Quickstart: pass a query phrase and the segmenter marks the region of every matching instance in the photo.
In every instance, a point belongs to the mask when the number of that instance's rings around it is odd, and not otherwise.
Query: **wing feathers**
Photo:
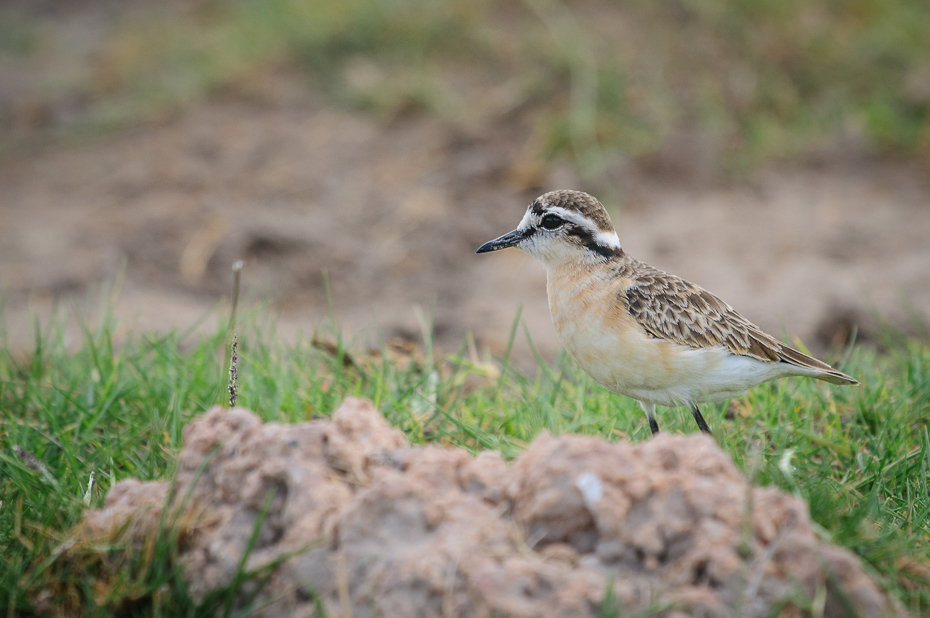
[[[722,345],[735,354],[752,357],[765,362],[783,362],[821,372],[816,377],[839,384],[858,384],[855,380],[820,361],[782,344],[747,320],[726,303],[703,288],[644,264],[632,260],[618,273],[618,277],[628,278],[634,283],[620,293],[620,299],[640,326],[652,336],[697,349]]]

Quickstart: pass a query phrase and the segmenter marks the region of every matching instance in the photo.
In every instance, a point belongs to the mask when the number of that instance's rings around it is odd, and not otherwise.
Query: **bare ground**
[[[418,337],[420,328],[414,306],[434,315],[436,338],[445,347],[456,347],[468,331],[495,353],[503,350],[518,306],[537,345],[548,354],[558,347],[548,316],[543,268],[516,251],[476,257],[476,246],[515,227],[531,198],[554,187],[592,189],[570,165],[539,166],[524,160],[534,121],[532,113],[510,113],[480,124],[459,124],[416,113],[388,121],[330,107],[304,81],[284,72],[240,88],[233,88],[174,117],[89,144],[46,149],[0,162],[0,283],[6,294],[6,322],[12,342],[25,345],[31,340],[31,312],[47,316],[58,299],[79,298],[125,274],[114,312],[123,324],[161,330],[189,325],[207,313],[206,329],[216,322],[216,301],[229,293],[232,261],[244,258],[243,288],[248,299],[271,299],[286,335],[309,330],[328,313],[326,279],[333,308],[349,333],[370,332],[374,324],[384,336]],[[870,160],[770,169],[738,183],[701,182],[676,176],[683,150],[664,165],[665,173],[645,173],[628,163],[607,171],[624,198],[611,212],[622,242],[629,253],[711,289],[769,332],[799,338],[817,350],[843,342],[853,327],[874,332],[876,316],[908,329],[930,316],[930,176],[915,165]]]

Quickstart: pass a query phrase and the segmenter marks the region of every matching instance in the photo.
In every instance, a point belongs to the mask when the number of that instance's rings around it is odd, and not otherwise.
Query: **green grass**
[[[700,130],[707,138],[705,149],[726,170],[739,171],[766,161],[804,155],[845,134],[881,152],[918,156],[930,152],[930,3],[920,0],[735,0],[697,0],[605,2],[546,0],[217,0],[192,4],[182,11],[163,9],[141,18],[120,20],[88,67],[86,78],[59,95],[87,99],[90,110],[81,130],[93,133],[184,106],[220,88],[249,80],[282,63],[309,74],[314,88],[339,105],[362,108],[388,118],[417,107],[450,119],[497,122],[515,109],[531,112],[538,125],[526,156],[543,161],[568,154],[594,175],[616,156],[648,157],[660,151],[677,130]],[[38,39],[37,27],[0,30],[0,48],[19,55],[57,43]]]
[[[58,325],[37,333],[34,348],[24,353],[2,345],[0,358],[0,610],[8,616],[57,607],[90,615],[208,615],[222,610],[232,590],[220,590],[198,605],[189,598],[175,557],[184,532],[183,522],[165,521],[161,533],[144,552],[117,542],[105,547],[69,546],[66,531],[79,521],[83,508],[100,506],[107,490],[121,478],[162,479],[170,477],[185,423],[225,398],[224,333],[194,340],[179,332],[163,335],[123,332],[117,345],[112,326],[105,322],[69,344]],[[885,588],[901,599],[914,615],[930,615],[930,469],[930,345],[919,340],[889,340],[887,353],[857,348],[842,363],[842,369],[862,380],[859,388],[839,388],[808,380],[792,380],[764,385],[733,401],[703,410],[719,443],[759,484],[772,484],[807,499],[822,536],[857,553]],[[539,431],[580,433],[636,441],[649,439],[648,425],[635,402],[598,388],[565,357],[542,364],[532,378],[505,362],[476,359],[468,350],[435,359],[429,341],[416,354],[368,353],[334,337],[285,342],[253,317],[240,330],[239,401],[270,421],[292,423],[329,415],[346,395],[367,396],[414,444],[437,443],[498,451],[515,458]],[[692,433],[696,429],[686,410],[660,410],[664,431]],[[42,465],[35,465],[15,454],[16,445]],[[263,577],[264,573],[243,573],[234,583]],[[87,493],[91,472],[97,481]]]

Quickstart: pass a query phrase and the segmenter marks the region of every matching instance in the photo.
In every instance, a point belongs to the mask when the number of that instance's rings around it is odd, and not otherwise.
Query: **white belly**
[[[609,390],[649,403],[668,406],[724,400],[766,381],[785,375],[783,367],[743,356],[734,355],[721,346],[702,349],[693,349],[645,336],[635,343],[636,336],[617,337],[608,332],[584,327],[562,329],[559,333],[562,344],[586,373]]]

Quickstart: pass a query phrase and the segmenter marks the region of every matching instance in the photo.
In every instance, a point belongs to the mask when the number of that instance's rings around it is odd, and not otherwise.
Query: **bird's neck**
[[[625,263],[629,261],[629,257],[622,253],[607,259],[597,255],[586,255],[569,260],[554,260],[545,262],[547,273],[547,279],[550,289],[554,287],[572,294],[594,287],[600,287],[616,277],[617,270],[622,270]]]

